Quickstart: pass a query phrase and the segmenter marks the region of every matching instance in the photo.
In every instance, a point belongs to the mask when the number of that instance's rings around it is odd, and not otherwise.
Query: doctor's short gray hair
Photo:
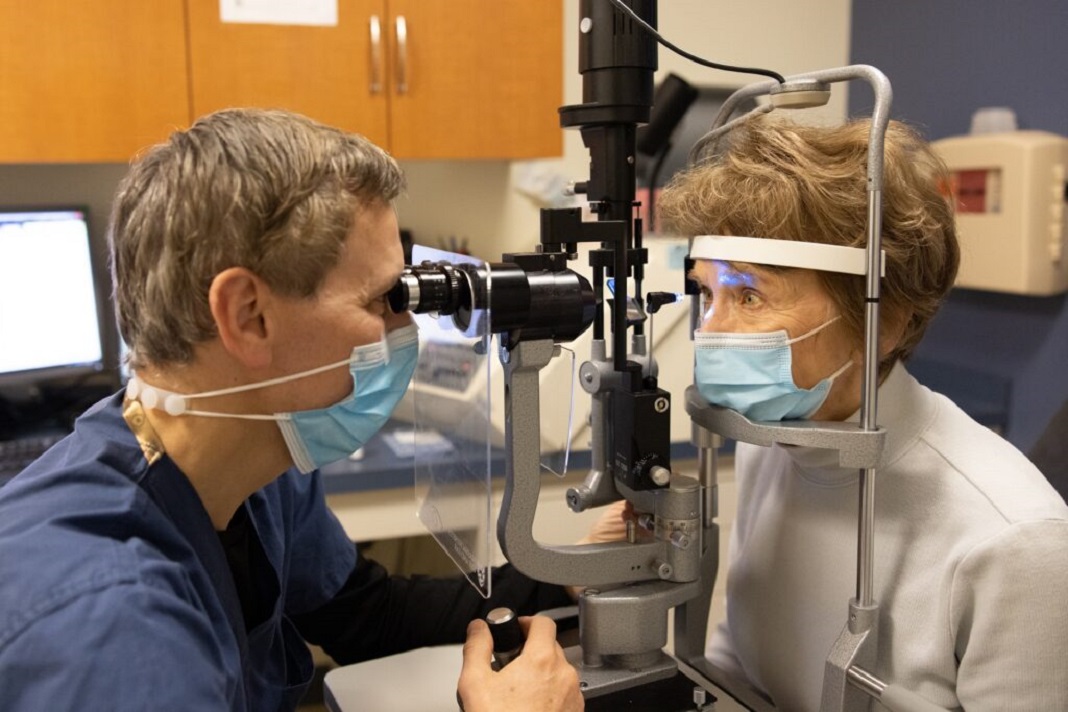
[[[194,346],[217,336],[207,296],[214,277],[228,267],[247,267],[280,294],[295,297],[312,296],[336,262],[360,207],[390,203],[404,188],[403,176],[395,161],[367,139],[319,124],[303,116],[277,110],[229,109],[205,116],[136,159],[119,187],[110,220],[109,242],[114,291],[120,331],[129,346],[133,368],[187,363],[193,359]]]
[[[855,120],[839,126],[816,126],[795,124],[772,115],[754,116],[726,134],[701,161],[674,177],[658,200],[658,215],[679,235],[718,234],[796,240],[860,247],[866,244],[868,197],[866,177],[870,120]],[[945,194],[950,179],[945,165],[916,131],[894,120],[886,131],[883,185],[882,247],[886,254],[886,275],[881,284],[882,323],[900,333],[898,344],[879,364],[882,376],[898,361],[908,359],[953,283],[961,260],[952,206]],[[863,345],[865,292],[864,277],[827,272],[816,272],[857,343]]]

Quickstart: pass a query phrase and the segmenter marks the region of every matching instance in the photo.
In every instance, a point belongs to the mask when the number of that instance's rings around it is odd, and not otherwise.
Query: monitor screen
[[[103,357],[86,210],[50,208],[46,209],[0,209],[0,380],[13,376],[28,376],[48,370],[64,371],[101,368]]]

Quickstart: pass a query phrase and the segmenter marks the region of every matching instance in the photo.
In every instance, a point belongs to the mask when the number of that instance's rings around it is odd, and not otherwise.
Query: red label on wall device
[[[1000,169],[955,170],[951,176],[951,192],[954,197],[955,208],[958,213],[1000,213],[1001,193],[1000,186],[1001,180]]]

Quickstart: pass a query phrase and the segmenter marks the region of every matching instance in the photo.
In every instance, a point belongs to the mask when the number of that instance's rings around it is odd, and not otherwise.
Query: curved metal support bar
[[[667,544],[656,542],[638,544],[618,543],[576,546],[545,546],[533,539],[533,524],[541,487],[539,373],[552,357],[553,343],[550,339],[516,343],[511,351],[504,352],[506,385],[506,440],[509,444],[504,497],[498,521],[498,539],[504,554],[515,567],[531,578],[550,583],[573,585],[602,586],[626,582],[661,579],[657,564]]]
[[[855,423],[826,422],[801,420],[766,423],[751,421],[735,411],[709,404],[700,394],[696,386],[689,386],[686,391],[686,409],[693,422],[714,433],[740,441],[765,446],[779,443],[834,450],[838,451],[840,466],[847,468],[875,468],[885,445],[886,431],[880,428],[870,431],[861,430]]]
[[[888,78],[878,69],[869,65],[851,65],[843,67],[816,71],[786,77],[784,84],[814,82],[835,83],[859,79],[866,81],[872,88],[875,94],[875,103],[872,114],[872,138],[869,142],[868,185],[869,190],[880,189],[883,163],[883,137],[890,118],[890,107],[892,100],[892,90]],[[721,127],[745,100],[767,95],[781,86],[776,80],[769,80],[744,86],[729,96],[722,106],[709,131]]]

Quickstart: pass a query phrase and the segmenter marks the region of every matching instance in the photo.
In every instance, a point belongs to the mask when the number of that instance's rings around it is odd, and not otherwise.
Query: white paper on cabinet
[[[294,25],[336,26],[338,21],[337,0],[220,0],[220,18],[223,23],[279,24]]]

